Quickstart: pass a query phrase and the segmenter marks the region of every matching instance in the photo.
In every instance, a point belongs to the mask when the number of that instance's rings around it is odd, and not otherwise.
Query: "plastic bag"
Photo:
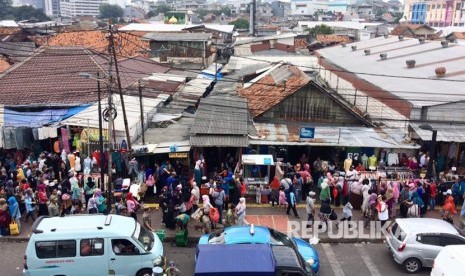
[[[219,212],[217,208],[213,207],[211,209],[210,207],[210,212],[209,216],[211,221],[214,223],[218,223],[219,219]]]

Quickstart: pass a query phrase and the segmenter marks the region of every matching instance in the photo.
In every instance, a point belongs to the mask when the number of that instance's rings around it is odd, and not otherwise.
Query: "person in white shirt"
[[[305,227],[309,228],[312,227],[312,226],[314,222],[315,208],[314,203],[315,199],[314,198],[316,194],[312,191],[310,191],[306,199],[306,204],[307,222],[307,226]]]
[[[381,223],[381,227],[384,226],[384,225],[389,218],[389,215],[387,205],[383,200],[383,198],[380,194],[377,198],[378,202],[376,207],[378,212],[378,219],[379,219]]]

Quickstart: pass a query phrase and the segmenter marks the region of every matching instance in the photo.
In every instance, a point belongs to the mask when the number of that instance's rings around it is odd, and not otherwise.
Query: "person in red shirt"
[[[437,187],[437,185],[434,179],[429,185],[430,193],[430,201],[429,203],[431,212],[432,210],[433,212],[436,204]]]
[[[20,191],[23,192],[27,189],[31,188],[30,187],[29,183],[28,183],[27,179],[22,179],[20,185]]]
[[[354,169],[358,172],[364,172],[366,171],[362,163],[359,163],[357,167]]]

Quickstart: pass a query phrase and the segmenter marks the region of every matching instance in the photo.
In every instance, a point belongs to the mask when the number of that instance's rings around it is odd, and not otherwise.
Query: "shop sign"
[[[186,152],[171,152],[173,153],[169,153],[169,158],[186,158],[188,157],[188,153]]]
[[[339,138],[340,134],[340,130],[339,128],[335,128],[315,127],[317,128],[311,127],[301,127],[299,133],[299,137],[300,141],[322,140],[326,142],[337,142]]]
[[[309,127],[301,127],[299,132],[299,136],[300,140],[305,140],[314,139],[315,135],[315,128]]]

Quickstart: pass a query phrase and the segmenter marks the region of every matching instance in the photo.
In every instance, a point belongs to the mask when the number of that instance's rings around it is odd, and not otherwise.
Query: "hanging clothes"
[[[92,155],[93,159],[97,160],[96,161],[98,166],[100,166],[101,160],[100,161],[101,157],[100,151],[97,151],[97,150],[93,152]]]
[[[115,152],[112,152],[112,157],[111,155],[112,160],[112,164],[116,165],[116,170],[117,172],[121,172],[122,170],[122,166],[121,162],[122,162],[121,158],[121,154],[117,151],[113,151]]]
[[[61,136],[63,147],[64,148],[66,152],[70,152],[70,150],[68,138],[68,133],[66,128],[62,128],[60,129],[61,133]]]

